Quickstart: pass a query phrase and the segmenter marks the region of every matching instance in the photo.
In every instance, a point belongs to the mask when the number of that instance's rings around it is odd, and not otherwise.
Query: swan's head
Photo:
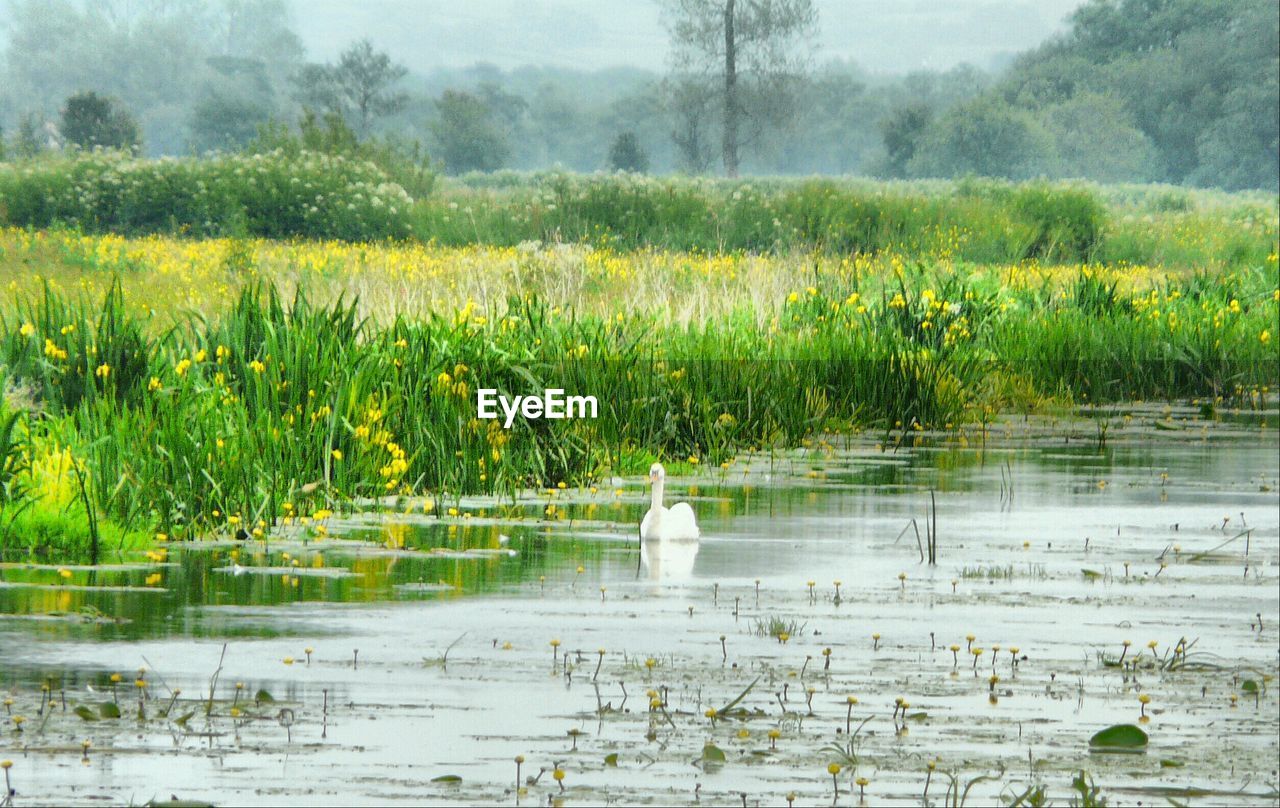
[[[661,463],[656,463],[651,465],[649,472],[649,479],[650,483],[657,483],[665,479],[665,470]]]

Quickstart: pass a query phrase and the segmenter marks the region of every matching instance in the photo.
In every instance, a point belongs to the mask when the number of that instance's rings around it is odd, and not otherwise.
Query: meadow
[[[683,468],[729,464],[739,452],[801,446],[834,433],[876,430],[887,445],[1016,412],[1062,409],[1128,399],[1189,399],[1211,414],[1218,407],[1260,407],[1278,381],[1276,213],[1265,197],[1176,190],[984,183],[876,185],[861,182],[660,180],[640,177],[496,176],[444,184],[416,202],[372,164],[314,155],[278,154],[148,162],[104,154],[0,168],[1,372],[4,384],[0,531],[6,556],[93,560],[154,541],[241,532],[262,537],[301,518],[396,497],[426,495],[431,508],[448,509],[462,496],[594,483],[642,470],[657,457]],[[602,416],[596,421],[528,422],[509,430],[474,417],[477,385],[520,396],[552,387],[601,398]]]

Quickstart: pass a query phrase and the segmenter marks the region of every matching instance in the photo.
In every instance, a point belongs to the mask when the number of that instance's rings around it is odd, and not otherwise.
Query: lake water
[[[494,802],[782,804],[791,791],[799,804],[858,803],[861,777],[867,803],[901,802],[942,801],[952,779],[981,805],[1042,785],[1061,802],[1082,769],[1112,802],[1274,803],[1278,796],[1280,625],[1280,416],[1269,411],[1200,422],[1191,411],[1139,408],[1112,411],[1105,446],[1091,421],[1018,420],[961,436],[866,436],[740,461],[668,485],[668,498],[692,502],[705,535],[697,544],[650,545],[640,566],[635,527],[648,503],[642,481],[530,495],[515,504],[463,499],[458,518],[423,514],[419,502],[330,520],[328,539],[241,545],[228,541],[171,547],[167,562],[84,569],[7,564],[0,568],[0,696],[8,699],[0,741],[17,804],[186,799],[221,803]],[[1138,723],[1151,740],[1133,755],[1089,752],[1089,738],[1107,725]],[[931,492],[936,508],[937,564],[921,563]],[[122,718],[101,718],[103,703],[118,705]]]

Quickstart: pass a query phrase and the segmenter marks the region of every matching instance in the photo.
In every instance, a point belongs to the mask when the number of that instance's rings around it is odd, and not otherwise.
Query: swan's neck
[[[664,493],[664,481],[660,478],[652,484],[651,501],[651,505],[656,517],[661,512]]]

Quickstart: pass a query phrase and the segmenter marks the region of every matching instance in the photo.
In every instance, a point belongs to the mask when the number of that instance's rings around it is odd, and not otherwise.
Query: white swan
[[[669,509],[663,506],[665,468],[659,463],[655,463],[650,467],[649,480],[652,486],[652,505],[641,522],[640,533],[641,541],[688,540],[696,540],[701,536],[693,510],[688,503],[677,503]]]

